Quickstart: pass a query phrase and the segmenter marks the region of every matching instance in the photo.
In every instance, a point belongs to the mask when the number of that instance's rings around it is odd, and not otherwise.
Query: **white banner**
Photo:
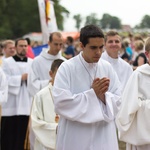
[[[41,28],[42,32],[43,44],[47,44],[49,39],[49,34],[58,30],[56,22],[56,19],[54,9],[53,2],[49,0],[38,0],[39,14],[40,18]]]

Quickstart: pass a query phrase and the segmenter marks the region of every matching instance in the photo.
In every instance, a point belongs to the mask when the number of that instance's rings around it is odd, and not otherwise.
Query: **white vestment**
[[[150,150],[150,116],[149,118],[150,112],[150,66],[148,63],[137,68],[133,73],[128,81],[128,82],[123,93],[121,108],[117,116],[116,120],[117,128],[118,126],[119,136],[120,140],[127,142],[127,150]]]
[[[7,101],[8,91],[8,85],[5,74],[4,73],[1,67],[0,68],[0,104],[5,103]]]
[[[23,115],[29,115],[30,113],[32,98],[28,91],[27,87],[28,81],[23,81],[21,80],[22,76],[22,74],[27,73],[28,73],[32,63],[32,59],[28,58],[27,60],[29,61],[25,62],[20,62],[18,61],[16,62],[13,57],[10,57],[6,59],[5,60],[3,63],[3,70],[6,75],[6,76],[8,83],[8,97],[7,102],[2,105],[2,116],[6,116]]]
[[[54,105],[51,93],[52,86],[51,83],[50,84],[37,93],[34,98],[32,110],[31,112],[31,116],[32,128],[35,134],[36,140],[35,138],[34,150],[53,150],[55,149],[56,137],[56,128],[58,124],[59,123],[55,123],[55,117],[56,115],[54,111]]]
[[[60,66],[58,70],[55,78],[54,87],[52,91],[54,100],[55,108],[56,113],[60,115],[60,119],[58,127],[58,134],[56,148],[58,150],[118,150],[118,145],[116,133],[116,129],[114,119],[120,105],[120,97],[121,93],[120,88],[120,83],[117,76],[115,72],[109,63],[105,60],[101,60],[97,63],[87,63],[83,58],[81,52],[80,54],[66,61]],[[101,78],[106,77],[110,78],[110,84],[108,92],[107,91],[105,95],[106,99],[106,105],[101,102],[96,95],[94,91],[91,87],[93,79],[97,77]]]
[[[31,69],[29,73],[28,80],[29,81],[28,86],[30,94],[33,96],[43,88],[47,86],[51,78],[49,74],[50,69],[52,64],[55,59],[61,59],[65,60],[65,58],[61,56],[61,51],[56,55],[55,56],[48,53],[49,48],[43,48],[42,51],[39,56],[35,57],[33,61]],[[35,139],[33,132],[31,128],[29,137],[30,139],[30,148],[31,150],[33,149],[34,137]]]
[[[30,70],[28,78],[29,84],[28,83],[29,90],[31,95],[33,96],[39,91],[43,88],[47,86],[50,80],[50,76],[49,73],[51,66],[52,62],[56,59],[63,59],[64,61],[64,57],[62,57],[61,52],[56,55],[55,56],[48,53],[48,50],[50,49],[44,48],[43,49],[39,56],[35,57],[33,61],[31,70]]]
[[[125,61],[121,58],[119,57],[116,59],[112,58],[108,55],[107,51],[104,51],[102,54],[101,58],[102,58],[110,63],[115,71],[116,71],[117,74],[122,87],[122,91],[123,91],[127,82],[129,78],[133,72],[133,70],[131,66]]]

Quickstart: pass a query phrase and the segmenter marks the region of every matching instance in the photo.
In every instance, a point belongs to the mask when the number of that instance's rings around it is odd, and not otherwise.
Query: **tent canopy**
[[[40,32],[33,32],[28,34],[27,34],[22,37],[24,38],[28,38],[32,41],[42,42],[42,33]],[[80,34],[79,32],[61,32],[61,33],[65,41],[68,35],[69,36],[73,37],[74,40],[77,40],[79,38]]]

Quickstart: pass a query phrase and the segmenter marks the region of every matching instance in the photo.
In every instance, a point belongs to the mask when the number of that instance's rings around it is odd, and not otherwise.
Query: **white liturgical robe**
[[[104,51],[102,54],[101,58],[102,58],[110,63],[115,71],[116,71],[117,74],[122,87],[122,91],[123,91],[127,82],[129,78],[133,72],[133,70],[131,66],[125,61],[121,58],[119,57],[116,59],[112,58],[108,55],[107,51]]]
[[[4,73],[1,67],[0,68],[0,104],[5,103],[7,101],[8,91],[8,85],[5,74]]]
[[[50,80],[49,72],[51,67],[52,62],[56,59],[63,59],[63,60],[66,58],[62,57],[61,52],[60,52],[56,55],[55,56],[48,53],[48,50],[50,49],[44,48],[43,49],[39,56],[35,57],[33,61],[31,69],[29,73],[28,79],[29,83],[28,85],[29,89],[31,95],[33,96],[39,91],[43,88],[47,86]]]
[[[32,128],[35,134],[36,140],[35,138],[34,150],[53,150],[55,149],[56,137],[56,130],[58,123],[55,122],[55,118],[56,114],[54,111],[54,105],[51,93],[52,86],[51,83],[50,84],[37,93],[34,98],[33,103],[31,114],[31,116]]]
[[[120,140],[127,142],[127,150],[150,150],[150,116],[149,118],[150,112],[150,64],[146,64],[139,67],[134,71],[129,80],[127,84],[123,93],[122,102],[121,108],[117,116],[116,120],[117,128],[118,126],[119,136]]]
[[[116,133],[116,129],[114,119],[120,105],[120,97],[121,93],[120,88],[120,83],[116,74],[111,65],[105,60],[101,60],[97,63],[87,63],[83,58],[81,52],[80,54],[64,62],[59,68],[56,75],[54,85],[52,92],[54,100],[55,108],[56,113],[60,115],[60,119],[58,127],[58,133],[56,145],[56,150],[118,150],[118,145]],[[108,92],[107,91],[105,95],[106,101],[106,105],[99,100],[91,86],[94,78],[98,77],[100,78],[107,77],[110,79],[110,84]]]
[[[43,48],[42,51],[39,56],[35,57],[33,61],[32,66],[29,73],[28,78],[28,86],[30,94],[33,96],[42,89],[48,85],[51,78],[49,74],[50,69],[52,64],[55,59],[66,59],[63,57],[62,56],[60,51],[57,55],[52,55],[48,53],[49,48]],[[30,143],[31,149],[32,149],[34,141],[34,133],[33,135],[32,130],[30,130]]]
[[[28,57],[27,62],[20,62],[18,61],[16,62],[13,57],[10,57],[6,59],[5,60],[3,63],[3,70],[6,75],[6,76],[8,83],[8,97],[7,102],[2,105],[2,116],[6,116],[23,115],[29,115],[30,113],[32,98],[28,91],[27,86],[28,83],[26,81],[22,81],[21,78],[22,78],[22,74],[27,73],[28,73],[32,63],[32,59],[29,58]]]

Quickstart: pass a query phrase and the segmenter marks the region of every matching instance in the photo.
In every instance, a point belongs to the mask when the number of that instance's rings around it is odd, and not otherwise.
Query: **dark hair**
[[[67,40],[71,43],[73,43],[74,40],[73,37],[69,36],[68,35]]]
[[[58,69],[62,62],[63,64],[64,60],[60,59],[55,59],[57,60],[54,60],[51,66],[51,69],[49,69],[53,72],[57,69]]]
[[[51,33],[49,37],[49,41],[52,42],[53,40],[53,36],[55,35],[59,37],[63,37],[62,36],[60,32],[55,32]]]
[[[129,62],[130,58],[129,56],[126,52],[120,57],[123,59],[127,59]]]
[[[25,38],[27,41],[28,45],[32,44],[31,43],[31,42],[30,38]]]
[[[15,48],[17,46],[19,41],[22,40],[28,41],[24,38],[20,38],[16,40],[15,41]]]
[[[104,36],[103,32],[98,26],[94,25],[88,25],[86,26],[82,28],[81,27],[80,36],[80,41],[85,47],[86,45],[89,41],[89,38],[94,38],[99,37],[100,38],[104,38]]]

